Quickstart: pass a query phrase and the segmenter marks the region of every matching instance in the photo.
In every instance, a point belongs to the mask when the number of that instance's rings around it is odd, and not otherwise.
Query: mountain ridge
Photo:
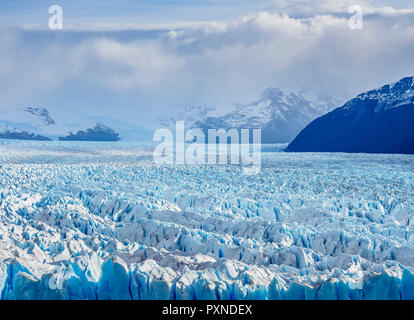
[[[6,119],[0,121],[0,138],[5,139],[30,140],[48,141],[57,140],[63,141],[67,140],[74,141],[117,141],[121,139],[118,133],[113,129],[107,125],[102,124],[99,120],[95,122],[91,121],[82,125],[71,124],[69,123],[60,124],[55,120],[47,109],[43,107],[27,107],[22,109],[16,110],[5,116]]]
[[[238,105],[236,110],[219,117],[207,117],[194,123],[193,128],[201,128],[207,136],[208,129],[217,129],[222,128],[227,130],[232,128],[239,129],[256,129],[260,128],[262,131],[262,143],[284,143],[289,142],[309,123],[317,117],[323,114],[323,111],[319,109],[322,105],[324,109],[332,109],[333,105],[328,105],[320,100],[318,105],[309,101],[300,94],[291,93],[286,95],[282,90],[272,87],[265,89],[257,100],[249,104]]]
[[[342,106],[316,119],[300,132],[296,138],[287,147],[286,151],[301,152],[342,152],[393,153],[414,154],[414,77],[405,77],[400,80],[360,94]]]

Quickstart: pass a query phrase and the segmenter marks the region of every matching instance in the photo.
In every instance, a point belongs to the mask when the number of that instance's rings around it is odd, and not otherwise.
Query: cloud
[[[258,96],[262,90],[271,85],[293,91],[307,90],[336,94],[349,97],[366,90],[414,73],[414,61],[411,56],[414,51],[414,9],[408,8],[376,7],[364,3],[364,30],[351,30],[348,26],[350,1],[308,1],[302,0],[294,4],[277,0],[270,9],[230,21],[200,22],[186,22],[168,25],[146,26],[133,25],[108,27],[92,25],[82,28],[67,28],[61,33],[36,28],[4,29],[0,34],[0,84],[3,89],[0,93],[3,108],[36,101],[51,101],[43,97],[61,95],[63,107],[80,105],[82,101],[91,100],[97,105],[109,108],[116,101],[119,112],[161,112],[171,105],[184,104],[196,101],[212,105],[229,105],[233,102],[245,102]]]

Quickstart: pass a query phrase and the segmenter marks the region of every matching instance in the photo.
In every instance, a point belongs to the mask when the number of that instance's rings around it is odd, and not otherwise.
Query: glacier
[[[232,165],[199,166],[177,165],[156,165],[152,160],[152,146],[136,143],[17,141],[0,141],[0,299],[222,299],[414,299],[414,155],[273,152],[269,147],[262,154],[262,169],[258,175],[244,176],[240,167]]]

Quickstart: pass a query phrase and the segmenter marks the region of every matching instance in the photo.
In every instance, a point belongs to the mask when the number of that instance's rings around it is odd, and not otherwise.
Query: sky
[[[0,111],[33,106],[44,106],[62,117],[75,117],[80,114],[127,119],[144,126],[161,115],[172,114],[174,110],[189,104],[212,106],[224,112],[235,103],[247,103],[257,99],[265,88],[272,86],[290,92],[303,91],[350,98],[362,92],[414,74],[414,5],[413,1],[286,0],[206,0],[84,1],[76,0],[58,1],[0,0]],[[47,11],[51,5],[61,5],[63,12],[63,30],[51,30],[48,26],[50,15]],[[363,10],[363,30],[349,28],[349,20],[353,15],[348,8],[359,4]]]

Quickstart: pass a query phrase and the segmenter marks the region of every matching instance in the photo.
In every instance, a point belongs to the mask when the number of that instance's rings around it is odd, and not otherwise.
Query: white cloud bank
[[[1,108],[10,108],[39,102],[52,103],[52,95],[55,105],[65,108],[79,105],[79,101],[93,101],[99,108],[90,107],[91,113],[106,107],[109,111],[114,101],[119,101],[118,112],[138,114],[165,108],[171,105],[196,101],[214,105],[226,105],[232,102],[244,102],[257,96],[265,87],[274,86],[293,91],[307,90],[328,92],[349,97],[363,91],[414,73],[414,9],[385,7],[377,8],[365,4],[364,30],[351,30],[348,26],[348,6],[353,2],[321,1],[315,10],[315,2],[302,0],[293,6],[278,0],[273,8],[229,22],[203,22],[158,26],[97,27],[67,28],[62,32],[28,29],[5,29],[0,32],[0,94]],[[61,103],[55,97],[61,97]]]

